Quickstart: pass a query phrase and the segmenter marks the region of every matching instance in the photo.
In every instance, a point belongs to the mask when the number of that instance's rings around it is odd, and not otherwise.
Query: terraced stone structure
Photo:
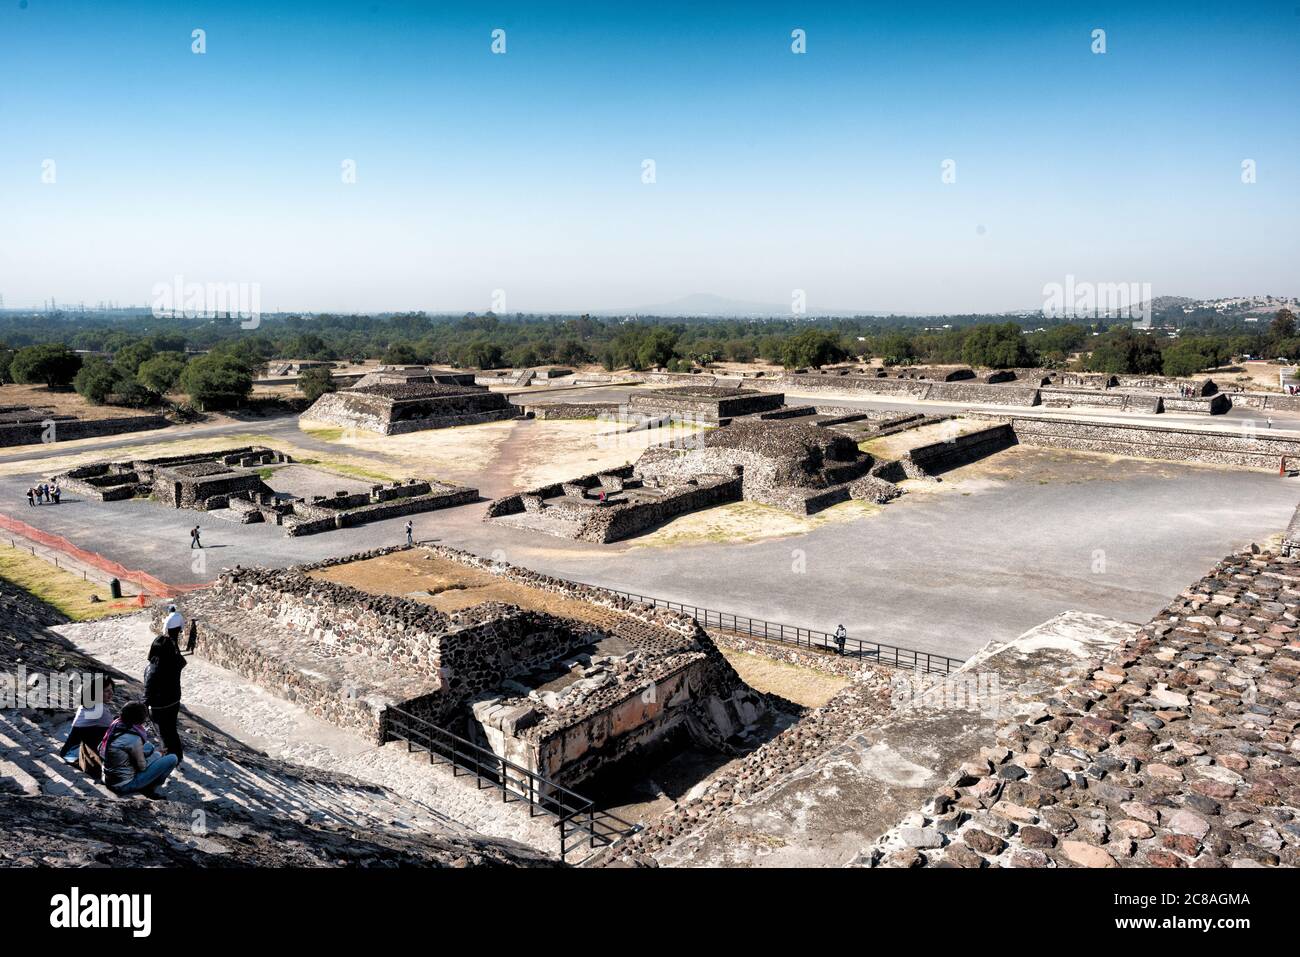
[[[628,403],[628,411],[654,417],[662,416],[676,419],[726,425],[734,417],[774,411],[784,406],[784,395],[742,388],[736,389],[704,385],[689,385],[631,393]]]
[[[882,503],[902,494],[895,484],[872,473],[875,459],[859,450],[855,441],[832,428],[795,421],[774,421],[748,417],[694,437],[680,446],[656,446],[644,452],[634,464],[506,496],[491,502],[484,518],[567,538],[606,544],[640,533],[672,518],[696,510],[739,501],[755,501],[805,515],[853,498]]]
[[[455,385],[460,386],[475,385],[475,373],[418,366],[390,366],[386,365],[364,375],[356,382],[355,387],[368,387],[378,385],[401,385],[424,384]]]
[[[351,389],[324,394],[301,415],[302,420],[358,429],[390,435],[511,419],[520,414],[504,395],[474,384],[444,384],[432,381],[407,381],[399,383],[361,384]]]
[[[282,528],[286,537],[312,534],[478,501],[478,491],[473,488],[417,479],[372,484],[366,491],[337,490],[333,495],[314,494],[306,497],[275,491],[263,473],[268,466],[281,467],[292,463],[291,457],[272,448],[245,447],[222,451],[125,462],[100,462],[72,469],[58,478],[66,489],[105,502],[144,496],[173,507],[206,511],[214,517],[243,524],[264,523]]]
[[[263,495],[271,492],[255,470],[266,465],[292,462],[289,456],[267,447],[248,446],[217,451],[135,460],[97,462],[71,469],[57,477],[63,488],[100,501],[118,501],[135,497],[151,497],[174,507],[204,510],[227,507],[231,495]]]
[[[745,685],[691,617],[631,602],[614,594],[443,547],[380,550],[285,570],[250,569],[227,572],[211,588],[181,598],[182,611],[197,624],[197,653],[292,700],[318,716],[382,742],[388,738],[394,708],[450,730],[552,780],[570,787],[646,748],[670,747],[688,739],[718,747],[762,717],[765,701]]]

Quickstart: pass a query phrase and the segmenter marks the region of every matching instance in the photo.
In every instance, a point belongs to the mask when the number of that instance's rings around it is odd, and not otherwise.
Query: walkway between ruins
[[[475,787],[472,777],[454,777],[447,765],[431,765],[426,754],[408,753],[405,743],[393,742],[378,748],[358,735],[323,722],[291,702],[276,697],[241,676],[193,656],[184,674],[184,707],[245,743],[276,758],[303,766],[351,776],[389,790],[418,804],[426,817],[423,826],[463,836],[475,834],[518,841],[551,855],[558,849],[558,835],[552,818],[530,818],[523,803],[503,803],[499,790]],[[54,629],[88,655],[135,678],[140,678],[153,634],[147,613],[63,626]],[[186,761],[177,775],[185,776],[192,760],[199,769],[202,756],[186,750]],[[220,781],[222,769],[202,770],[201,783],[210,787],[213,779]],[[277,796],[294,789],[272,781],[268,793]],[[357,813],[367,813],[363,803]]]

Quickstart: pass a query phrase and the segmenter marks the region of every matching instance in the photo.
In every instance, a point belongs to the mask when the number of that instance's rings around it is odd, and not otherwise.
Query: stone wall
[[[772,411],[781,408],[785,397],[779,393],[760,392],[750,389],[731,389],[701,386],[688,386],[675,388],[632,393],[628,402],[630,411],[653,415],[687,416],[712,422],[724,422],[734,417]]]
[[[915,448],[906,453],[903,460],[905,469],[914,468],[924,476],[931,476],[979,460],[1016,444],[1017,440],[1016,434],[1010,425],[995,425],[988,428],[973,431],[949,440],[941,441]]]
[[[1116,411],[1133,411],[1151,414],[1163,412],[1162,399],[1160,395],[1144,394],[1094,389],[1083,387],[1043,387],[1040,391],[1040,404],[1049,408],[1070,408],[1075,407],[1112,409]]]
[[[53,427],[49,429],[41,422],[27,422],[0,424],[0,448],[32,444],[44,444],[47,436],[56,442],[115,435],[141,431],[165,428],[171,424],[162,415],[139,415],[103,419],[83,420],[60,416],[52,416]]]
[[[1106,453],[1135,457],[1277,470],[1283,456],[1300,462],[1300,438],[1287,437],[1262,429],[1232,432],[1095,422],[1081,420],[1022,417],[1008,419],[1019,443],[1031,446]],[[971,418],[999,418],[988,414],[970,413]]]
[[[617,416],[624,407],[620,402],[580,402],[546,403],[539,402],[534,404],[520,403],[525,412],[538,420],[565,419],[595,419],[612,416]]]
[[[397,434],[515,418],[520,412],[505,396],[480,387],[430,384],[375,385],[324,394],[302,415],[302,419],[386,434]]]
[[[350,507],[345,510],[327,509],[317,503],[295,503],[293,511],[301,516],[298,520],[288,515],[282,522],[287,536],[300,536],[377,521],[472,503],[479,500],[478,489],[433,482],[419,483],[426,490],[415,494],[383,497]]]
[[[1164,411],[1186,414],[1213,415],[1224,414],[1230,409],[1232,404],[1225,394],[1216,393],[1211,395],[1188,397],[1167,394],[1162,398]]]
[[[358,730],[379,743],[388,738],[386,710],[395,706],[463,734],[475,730],[498,753],[570,785],[680,730],[717,745],[754,721],[763,710],[762,700],[743,684],[696,622],[688,616],[636,603],[612,593],[446,548],[431,547],[428,553],[544,592],[606,608],[602,626],[497,602],[485,602],[448,613],[406,598],[371,594],[312,576],[311,572],[403,550],[383,549],[282,570],[252,569],[227,571],[210,589],[186,595],[177,602],[198,631],[198,652],[295,701],[319,717]],[[595,643],[611,634],[634,649],[608,667],[589,669],[600,678],[570,684],[560,695],[510,698],[511,681],[554,667],[574,655],[592,655]]]

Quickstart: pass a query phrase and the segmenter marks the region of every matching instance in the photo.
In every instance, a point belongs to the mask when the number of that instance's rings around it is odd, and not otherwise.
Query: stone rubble
[[[1026,723],[1007,725],[918,810],[860,854],[856,865],[895,867],[1239,867],[1300,865],[1300,638],[1300,560],[1251,550],[1228,557],[1126,642],[1092,667],[1089,676],[1048,700]]]

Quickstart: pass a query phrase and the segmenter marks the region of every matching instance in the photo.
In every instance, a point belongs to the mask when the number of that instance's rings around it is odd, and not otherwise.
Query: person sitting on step
[[[120,716],[112,722],[99,747],[104,769],[104,783],[116,794],[124,796],[138,793],[155,798],[159,796],[157,792],[178,764],[176,755],[159,753],[149,741],[144,725],[148,717],[148,708],[143,702],[133,701],[124,706]]]
[[[114,682],[106,675],[103,680],[102,692],[103,700],[88,707],[85,703],[77,709],[69,734],[60,751],[60,755],[66,763],[73,764],[77,763],[80,746],[84,743],[93,749],[97,748],[113,719],[111,708],[114,690]]]

